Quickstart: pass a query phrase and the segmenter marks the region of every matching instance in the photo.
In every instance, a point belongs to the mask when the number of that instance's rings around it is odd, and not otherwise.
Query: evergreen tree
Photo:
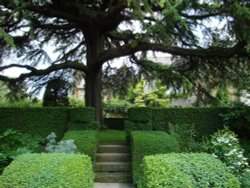
[[[68,1],[58,0],[0,0],[0,34],[3,38],[0,42],[0,52],[2,59],[12,53],[16,53],[20,56],[27,55],[29,60],[21,64],[11,64],[7,65],[3,63],[0,67],[0,71],[14,67],[26,69],[30,72],[21,75],[17,78],[9,78],[0,74],[0,79],[4,81],[23,81],[28,79],[47,76],[56,71],[73,69],[83,72],[86,83],[85,88],[85,104],[96,108],[96,120],[102,121],[102,98],[101,94],[102,88],[102,68],[104,63],[110,60],[124,56],[131,56],[132,59],[141,60],[147,51],[158,51],[168,53],[188,60],[188,66],[184,63],[178,71],[181,75],[185,75],[195,67],[216,67],[220,70],[225,70],[225,67],[216,66],[220,58],[225,62],[230,58],[242,57],[245,61],[249,55],[250,33],[250,20],[249,1],[243,0],[230,1],[226,0],[145,0],[72,0]],[[59,54],[57,60],[47,63],[47,68],[39,69],[39,63],[45,63],[46,58],[43,49],[48,44],[52,45]],[[140,26],[140,30],[135,30],[136,25]],[[212,25],[208,22],[217,22]],[[215,57],[217,61],[213,61]],[[187,79],[192,79],[192,76]]]

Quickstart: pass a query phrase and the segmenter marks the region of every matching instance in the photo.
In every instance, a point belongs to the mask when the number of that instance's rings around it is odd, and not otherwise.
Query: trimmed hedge
[[[140,131],[138,130],[145,131],[150,131],[152,130],[152,126],[151,122],[139,122],[125,121],[125,130],[130,131]]]
[[[98,130],[100,129],[100,125],[97,121],[93,121],[88,123],[80,122],[82,123],[76,122],[69,122],[68,125],[68,129],[71,130]]]
[[[77,131],[71,130],[67,132],[66,132],[63,138],[63,140],[70,140],[70,139],[74,140],[77,147],[78,151],[91,157],[92,160],[94,160],[98,145],[98,132],[96,131]]]
[[[95,121],[94,122],[95,116],[95,110],[92,108],[87,107],[85,108],[72,108],[70,111],[70,121],[68,125],[68,128],[71,130],[98,130],[100,127],[99,123]]]
[[[150,108],[140,107],[136,107],[138,108],[130,108],[128,112],[129,120],[133,122],[141,122],[139,123],[146,122],[150,122],[152,118],[152,109]]]
[[[155,130],[168,130],[169,128],[167,124],[166,126],[166,123],[177,124],[192,124],[194,125],[197,132],[200,136],[207,135],[209,135],[217,131],[218,129],[223,128],[223,120],[220,114],[222,114],[226,112],[226,108],[210,107],[208,108],[180,108],[158,109],[152,109],[152,113],[154,118],[157,118],[152,120],[153,128]],[[165,119],[166,122],[165,125],[163,120]]]
[[[32,134],[37,134],[42,136],[46,136],[52,132],[55,132],[58,137],[61,138],[66,130],[67,130],[68,116],[68,109],[66,108],[0,108],[0,132],[3,132],[8,129],[13,129]]]
[[[72,108],[70,111],[70,121],[73,122],[84,123],[88,123],[92,122],[95,118],[95,111],[94,109],[89,107],[84,107],[86,108]]]
[[[25,154],[20,156],[15,160],[7,167],[5,169],[2,176],[0,176],[0,187],[5,188],[56,188],[60,187],[71,188],[93,188],[94,176],[91,161],[89,157],[85,155],[75,154],[57,154]]]
[[[219,115],[226,112],[227,108],[212,108],[207,108],[133,108],[129,109],[128,116],[128,120],[126,123],[126,130],[150,130],[165,131],[169,131],[169,123],[174,124],[193,124],[199,136],[209,135],[221,128],[223,128],[223,118]],[[143,126],[141,125],[151,125],[153,126]]]
[[[132,132],[131,133],[131,137],[132,157],[132,167],[133,179],[135,183],[137,183],[141,177],[141,170],[140,165],[144,156],[156,154],[175,152],[179,152],[179,147],[177,142],[175,138],[164,132],[160,132],[154,131],[155,132],[145,131],[134,131]]]
[[[222,187],[227,188],[240,188],[240,184],[238,180],[234,175],[230,173],[225,165],[219,160],[215,158],[211,155],[203,153],[198,153],[186,154],[164,154],[152,156],[148,156],[143,159],[142,170],[143,168],[143,177],[139,183],[137,188],[181,188],[179,187],[196,188],[198,187],[203,188],[212,188],[210,187],[218,188]]]
[[[73,120],[77,122],[81,122],[83,120],[88,123],[93,122],[94,118],[93,113],[94,109],[90,108],[60,108],[55,107],[51,108],[0,108],[0,132],[3,132],[8,129],[12,129],[19,130],[26,133],[34,134],[38,134],[42,136],[46,136],[52,132],[55,132],[60,139],[68,128],[68,123]],[[80,129],[84,129],[83,125]],[[88,127],[88,125],[86,129],[90,127]]]

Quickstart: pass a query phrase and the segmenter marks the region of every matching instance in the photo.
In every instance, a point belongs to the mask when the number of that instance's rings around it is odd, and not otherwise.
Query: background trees
[[[22,68],[29,71],[15,79],[0,75],[1,80],[9,82],[24,81],[31,78],[37,82],[45,78],[51,78],[56,73],[62,75],[66,74],[71,69],[82,72],[85,80],[85,101],[86,105],[95,107],[97,120],[102,121],[102,85],[101,81],[103,64],[118,57],[130,56],[131,60],[141,65],[146,57],[146,51],[160,51],[174,55],[179,62],[164,71],[165,78],[172,80],[174,75],[178,74],[190,82],[195,87],[205,91],[196,77],[207,80],[213,80],[214,76],[224,75],[230,71],[232,66],[236,65],[238,69],[248,65],[250,34],[249,24],[250,20],[249,7],[249,2],[244,0],[231,1],[225,0],[206,0],[202,1],[194,0],[187,1],[171,0],[116,0],[73,0],[69,1],[55,0],[0,0],[0,18],[1,36],[5,37],[0,41],[1,47],[0,53],[2,58],[0,71],[14,67]],[[4,64],[4,58],[12,53],[17,53],[21,57],[25,57],[22,64]],[[52,45],[58,55],[55,60],[50,60],[44,52],[44,46]],[[234,63],[228,62],[229,58],[239,58],[238,62]],[[47,63],[41,69],[40,63]],[[8,44],[15,45],[12,49]],[[213,73],[211,77],[209,73]]]

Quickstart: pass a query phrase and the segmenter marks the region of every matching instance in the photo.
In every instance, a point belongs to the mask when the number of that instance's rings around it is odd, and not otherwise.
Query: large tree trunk
[[[92,62],[94,62],[93,60],[97,57],[98,53],[104,49],[104,38],[102,34],[98,32],[96,28],[95,29],[91,29],[91,31],[87,33],[85,37],[87,45],[87,70],[85,80],[85,100],[86,106],[94,107],[96,112],[96,120],[103,124],[103,118],[102,99],[102,66],[97,66],[97,65]]]

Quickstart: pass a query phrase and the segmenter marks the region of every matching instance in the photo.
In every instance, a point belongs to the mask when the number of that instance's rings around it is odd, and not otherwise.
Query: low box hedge
[[[143,159],[142,168],[143,176],[138,184],[138,188],[180,188],[182,187],[189,188],[240,188],[240,184],[238,180],[234,175],[230,173],[225,165],[219,160],[215,158],[211,155],[203,153],[181,154],[174,153],[172,154],[163,154],[151,156],[147,156]]]
[[[66,132],[63,138],[63,140],[70,140],[70,139],[74,140],[77,147],[78,151],[91,157],[92,160],[94,160],[98,145],[98,132],[89,130],[90,131],[81,131],[71,130]]]
[[[75,154],[57,154],[25,154],[20,156],[15,160],[7,167],[5,169],[2,176],[0,176],[0,187],[3,188],[57,188],[61,187],[68,188],[93,188],[93,184],[94,178],[92,166],[91,161],[89,157],[85,155]]]
[[[137,183],[141,177],[141,170],[140,165],[144,156],[156,154],[168,153],[173,152],[178,152],[179,150],[179,146],[175,138],[168,134],[164,132],[142,131],[135,131],[131,132],[131,137],[132,157],[132,167],[133,179],[135,183]]]

